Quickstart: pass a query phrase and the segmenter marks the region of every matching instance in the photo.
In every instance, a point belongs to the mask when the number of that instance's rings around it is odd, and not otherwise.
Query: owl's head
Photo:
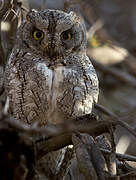
[[[40,53],[45,56],[51,58],[63,58],[68,55],[72,53],[77,53],[82,52],[86,50],[86,34],[85,27],[81,19],[74,13],[73,12],[67,13],[57,10],[47,10],[41,11],[31,10],[27,15],[27,19],[23,26],[21,31],[21,39],[23,39],[23,42],[26,47],[31,49],[36,52]]]

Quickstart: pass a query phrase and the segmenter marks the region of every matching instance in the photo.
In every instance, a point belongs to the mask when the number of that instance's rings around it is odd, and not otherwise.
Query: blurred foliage
[[[94,48],[96,48],[102,46],[102,45],[99,41],[96,35],[94,35],[90,40],[90,45]]]

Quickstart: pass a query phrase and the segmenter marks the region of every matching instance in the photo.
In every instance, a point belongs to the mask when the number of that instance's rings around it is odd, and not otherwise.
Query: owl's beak
[[[50,57],[53,57],[55,54],[54,49],[55,48],[51,47],[49,48],[49,52],[48,52]]]
[[[59,58],[57,57],[62,56],[61,51],[61,50],[54,47],[55,46],[50,46],[52,47],[48,48],[47,52],[48,56],[52,59],[53,58]]]

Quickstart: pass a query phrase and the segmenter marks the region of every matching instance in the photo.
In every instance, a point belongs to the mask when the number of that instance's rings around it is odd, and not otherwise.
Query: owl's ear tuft
[[[27,20],[30,21],[36,17],[37,17],[38,11],[34,9],[32,9],[26,16]]]
[[[74,21],[76,23],[80,23],[81,19],[80,16],[78,16],[75,12],[71,11],[70,11],[69,15],[70,15],[72,21]]]
[[[70,11],[69,14],[71,17],[76,17],[77,16],[75,12],[74,11]]]

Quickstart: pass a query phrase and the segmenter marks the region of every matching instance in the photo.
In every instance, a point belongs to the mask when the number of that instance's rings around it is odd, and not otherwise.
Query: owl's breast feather
[[[68,81],[68,78],[74,76],[76,73],[76,71],[70,68],[62,66],[59,66],[53,69],[48,68],[45,63],[37,63],[36,65],[36,69],[44,76],[45,80],[46,88],[47,86],[49,90],[47,95],[47,99],[50,105],[50,112],[53,112],[57,105],[57,99],[58,97],[62,97],[65,89],[64,87],[64,83],[67,78]]]

